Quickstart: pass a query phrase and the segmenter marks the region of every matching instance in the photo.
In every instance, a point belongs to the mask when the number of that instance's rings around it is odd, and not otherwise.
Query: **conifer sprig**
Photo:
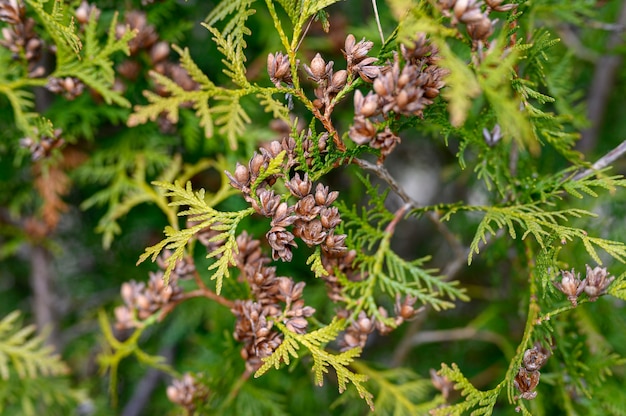
[[[334,319],[330,324],[317,330],[304,334],[297,334],[289,330],[279,322],[274,323],[283,331],[284,339],[279,347],[268,357],[263,359],[264,363],[255,373],[255,377],[260,377],[272,367],[278,369],[283,364],[289,365],[291,357],[298,358],[298,349],[302,346],[306,348],[313,358],[313,370],[316,385],[323,386],[324,373],[328,373],[328,367],[332,367],[336,372],[339,391],[341,393],[346,390],[348,383],[352,383],[362,399],[366,401],[373,411],[374,407],[371,393],[367,391],[364,385],[367,380],[367,376],[355,373],[349,369],[349,365],[361,354],[361,348],[353,348],[338,354],[329,353],[324,348],[327,343],[334,340],[345,327],[345,320]]]
[[[156,245],[147,248],[138,260],[138,264],[150,257],[153,262],[161,252],[166,249],[172,250],[172,254],[166,261],[167,267],[164,272],[164,279],[167,285],[169,277],[177,262],[183,259],[187,246],[195,235],[202,230],[208,228],[221,232],[213,238],[214,241],[225,240],[225,243],[215,250],[207,254],[207,258],[215,258],[216,262],[209,266],[209,270],[215,270],[210,280],[216,280],[216,292],[219,296],[222,287],[223,279],[230,276],[229,267],[236,265],[235,257],[238,251],[236,239],[236,230],[241,220],[255,212],[253,208],[230,212],[217,211],[207,203],[204,190],[193,191],[190,181],[183,188],[177,181],[173,184],[166,182],[154,182],[153,184],[164,191],[164,196],[170,198],[169,205],[173,207],[188,206],[186,210],[179,212],[178,216],[186,216],[196,224],[186,228],[178,229],[168,225],[164,231],[166,238]]]
[[[68,8],[65,8],[62,0],[54,0],[52,9],[49,14],[45,8],[46,0],[25,0],[38,15],[46,29],[47,33],[53,38],[57,47],[63,50],[69,50],[77,56],[82,48],[82,42],[76,34],[76,29],[74,23],[74,18],[67,13]]]
[[[97,37],[98,22],[95,14],[92,13],[85,29],[85,42],[80,54],[73,54],[65,53],[61,49],[57,54],[57,67],[52,76],[57,77],[76,77],[99,93],[107,104],[113,103],[123,107],[130,107],[130,102],[112,88],[115,80],[115,73],[111,56],[119,52],[129,56],[128,42],[135,37],[137,31],[127,29],[119,39],[116,33],[118,14],[115,13],[108,29],[106,42],[102,45]]]
[[[351,301],[353,317],[363,309],[371,316],[382,318],[379,311],[377,297],[384,293],[392,298],[410,296],[418,299],[422,304],[431,306],[436,310],[448,309],[454,307],[454,300],[470,300],[456,282],[449,282],[444,277],[436,275],[437,270],[424,268],[424,264],[431,258],[427,257],[408,261],[403,259],[392,250],[390,245],[394,232],[395,223],[402,217],[408,208],[407,206],[394,215],[388,211],[384,205],[387,192],[380,194],[365,178],[361,178],[371,199],[370,205],[359,214],[355,208],[348,210],[343,205],[341,214],[345,219],[344,230],[348,232],[349,245],[357,249],[357,262],[361,275],[366,277],[362,280],[345,282],[345,293]]]
[[[0,376],[5,380],[9,379],[13,370],[21,378],[33,378],[51,376],[59,376],[67,374],[68,368],[58,354],[54,353],[54,348],[50,345],[46,345],[45,336],[35,334],[36,329],[34,325],[20,326],[20,311],[13,311],[0,321]]]
[[[585,210],[574,208],[550,211],[545,210],[537,204],[516,205],[518,206],[499,207],[495,206],[485,207],[467,207],[471,210],[485,211],[485,215],[479,225],[475,235],[470,245],[470,251],[467,264],[471,264],[474,255],[479,253],[479,241],[486,242],[487,234],[496,235],[496,230],[503,229],[507,230],[512,240],[517,238],[516,226],[521,228],[523,232],[520,238],[524,239],[531,234],[542,248],[546,246],[545,239],[555,236],[561,241],[567,242],[576,239],[580,240],[589,254],[598,264],[603,264],[597,252],[596,247],[600,248],[621,262],[626,262],[626,247],[624,243],[591,236],[583,229],[561,225],[559,222],[565,222],[575,218],[580,218],[584,216],[596,216],[592,213]],[[441,220],[445,220],[450,217],[446,215]]]
[[[422,377],[410,369],[404,368],[378,369],[360,360],[355,360],[351,365],[356,371],[369,377],[367,385],[373,387],[374,399],[374,405],[377,413],[384,415],[413,415],[424,414],[444,403],[444,398],[440,395],[429,401],[433,388],[432,380]]]
[[[501,391],[505,384],[502,382],[492,389],[485,391],[478,391],[465,376],[461,372],[456,364],[452,363],[451,366],[444,364],[437,374],[447,378],[454,383],[455,390],[459,390],[464,399],[462,402],[452,405],[439,407],[430,411],[430,414],[437,416],[451,415],[458,416],[465,415],[469,410],[475,409],[470,413],[473,415],[487,415],[491,414]]]

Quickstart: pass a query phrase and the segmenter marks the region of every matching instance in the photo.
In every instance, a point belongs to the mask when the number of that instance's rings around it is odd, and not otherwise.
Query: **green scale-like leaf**
[[[197,233],[208,227],[215,230],[224,232],[213,238],[213,241],[226,239],[225,243],[215,250],[207,254],[208,258],[218,258],[208,269],[215,270],[210,280],[216,280],[216,292],[220,295],[223,279],[230,276],[229,267],[236,264],[235,257],[238,249],[235,232],[241,220],[254,212],[253,208],[232,212],[221,212],[214,209],[206,202],[204,189],[194,192],[189,181],[184,188],[177,183],[172,184],[165,182],[154,182],[153,184],[163,190],[165,196],[171,198],[170,206],[189,206],[187,210],[179,212],[178,216],[187,216],[196,223],[192,226],[181,230],[169,226],[165,228],[164,233],[166,238],[159,243],[146,249],[139,259],[138,263],[144,262],[150,256],[153,262],[161,252],[166,249],[173,250],[171,256],[166,261],[167,265],[164,275],[164,279],[167,284],[169,278],[178,261],[182,260],[185,254],[187,245]]]
[[[76,34],[73,17],[66,13],[64,8],[62,0],[54,0],[52,11],[49,14],[45,9],[46,0],[26,0],[29,5],[35,10],[46,29],[48,34],[53,38],[57,48],[67,48],[76,55],[78,55],[82,47],[81,41]]]
[[[353,372],[348,367],[361,352],[361,348],[355,348],[336,354],[330,353],[324,349],[324,345],[337,338],[340,331],[344,329],[345,324],[343,320],[334,319],[329,325],[305,334],[297,334],[288,330],[283,324],[277,323],[284,335],[284,339],[280,346],[268,357],[263,359],[264,364],[255,372],[255,377],[260,377],[272,367],[279,369],[282,363],[289,365],[291,357],[298,358],[297,352],[300,345],[306,348],[313,358],[313,371],[316,384],[322,387],[324,373],[328,373],[328,367],[333,367],[337,376],[338,387],[340,394],[346,390],[348,383],[352,383],[355,387],[361,398],[363,398],[373,410],[372,394],[366,390],[364,384],[367,380],[367,376]]]
[[[439,372],[440,375],[455,383],[454,388],[460,392],[465,401],[454,405],[444,406],[431,410],[430,414],[437,416],[457,416],[466,415],[469,410],[477,408],[469,414],[473,416],[492,414],[497,398],[504,385],[502,382],[492,390],[484,391],[477,390],[461,372],[456,364],[453,363],[450,367],[444,364]]]
[[[76,77],[100,94],[107,104],[113,103],[127,108],[131,104],[119,93],[112,90],[115,77],[111,55],[120,52],[129,55],[128,43],[137,33],[127,28],[123,35],[119,39],[116,33],[117,23],[117,12],[113,17],[107,33],[106,43],[102,46],[97,37],[97,22],[96,15],[92,12],[85,29],[85,45],[80,54],[73,54],[58,45],[57,60],[57,67],[52,76],[57,77]]]
[[[560,221],[566,222],[571,218],[579,218],[583,216],[596,216],[589,211],[573,208],[565,210],[545,211],[536,204],[528,204],[508,207],[473,207],[472,210],[484,210],[486,213],[478,227],[477,231],[471,244],[468,259],[470,265],[474,254],[478,254],[480,241],[486,242],[486,234],[496,235],[496,230],[504,229],[508,231],[511,238],[517,239],[516,225],[523,229],[522,240],[529,235],[532,235],[541,247],[545,247],[545,240],[554,235],[561,241],[571,241],[575,239],[580,239],[589,254],[598,264],[603,264],[596,251],[596,247],[601,248],[613,257],[622,262],[626,262],[626,245],[621,242],[594,237],[590,237],[584,229],[570,227],[559,224]]]
[[[58,355],[54,353],[54,348],[46,343],[44,337],[40,335],[35,335],[35,327],[31,325],[23,327],[19,326],[20,311],[14,311],[0,320],[0,377],[6,380],[10,377],[10,372],[12,368],[20,378],[36,378],[42,376],[55,376],[67,374],[67,368]]]

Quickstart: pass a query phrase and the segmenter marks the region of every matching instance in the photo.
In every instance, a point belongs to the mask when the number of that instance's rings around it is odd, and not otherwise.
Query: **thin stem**
[[[161,321],[170,313],[180,304],[185,301],[190,299],[200,297],[204,297],[213,300],[229,309],[233,307],[234,302],[228,299],[222,297],[218,295],[212,291],[208,289],[198,289],[193,291],[185,293],[184,295],[174,301],[170,302],[162,308],[159,315],[158,320]]]
[[[363,159],[355,158],[351,161],[363,169],[373,172],[378,177],[384,181],[405,203],[409,203],[414,208],[419,208],[420,204],[409,196],[400,186],[389,172],[383,165],[375,164]]]
[[[596,161],[590,168],[583,171],[573,176],[572,180],[579,180],[587,177],[594,173],[595,171],[600,170],[608,166],[626,153],[626,139],[623,142]]]
[[[4,90],[15,90],[26,87],[37,87],[37,86],[41,87],[45,86],[48,82],[48,78],[21,78],[17,80],[10,83],[6,84],[6,88],[1,88]]]
[[[345,145],[342,141],[338,133],[332,123],[329,117],[325,117],[312,103],[304,94],[301,90],[294,90],[293,92],[294,96],[298,97],[300,100],[314,116],[317,119],[321,122],[323,126],[332,138],[335,145],[339,151],[345,151],[346,149]]]
[[[233,386],[231,390],[222,407],[227,408],[233,401],[237,396],[242,387],[252,374],[250,370],[246,369],[239,378]]]
[[[553,317],[562,313],[573,309],[575,307],[570,304],[570,305],[565,306],[549,312],[545,314],[539,316],[536,320],[535,324],[539,325],[546,321],[548,321]],[[581,303],[583,302],[579,302],[579,306]]]
[[[372,0],[372,5],[379,33],[380,38],[383,45],[385,44],[385,40],[381,24],[377,6],[376,0]]]
[[[307,25],[300,37],[299,41],[294,50],[295,51],[297,51],[298,50],[310,28],[311,25],[314,20],[314,16],[312,16],[309,20]]]
[[[516,358],[512,360],[507,371],[505,379],[508,383],[508,394],[509,402],[512,403],[515,401],[515,397],[513,383],[514,378],[518,371],[518,367],[522,359],[523,353],[529,344],[540,312],[540,307],[537,300],[537,289],[535,267],[536,269],[535,257],[532,249],[529,240],[524,240],[526,259],[528,265],[529,275],[529,298],[528,313],[524,333],[521,341],[518,346],[516,354]]]
[[[507,359],[512,359],[514,355],[514,351],[507,341],[505,337],[492,331],[480,330],[470,327],[456,328],[444,330],[421,331],[410,338],[412,346],[430,343],[438,343],[456,341],[468,339],[477,340],[493,343],[500,349]]]
[[[397,183],[395,179],[383,165],[375,164],[359,158],[353,158],[352,162],[363,169],[373,172],[378,177],[384,181],[410,208],[420,209],[421,205],[407,194],[405,190]],[[436,226],[438,230],[446,240],[451,247],[457,258],[461,257],[466,258],[467,256],[466,251],[456,236],[441,222],[440,217],[436,212],[428,211],[424,213],[430,221]]]
[[[394,218],[389,223],[385,229],[385,233],[391,236],[395,231],[396,226],[398,223],[406,213],[411,207],[411,203],[407,203],[404,205],[399,209],[398,209],[394,215]]]
[[[161,309],[158,320],[161,321],[180,304],[185,301],[193,298],[204,297],[214,301],[223,306],[230,309],[234,306],[234,302],[217,294],[206,286],[197,270],[193,274],[196,283],[198,287],[196,290],[184,293],[182,296],[174,301],[170,302]]]

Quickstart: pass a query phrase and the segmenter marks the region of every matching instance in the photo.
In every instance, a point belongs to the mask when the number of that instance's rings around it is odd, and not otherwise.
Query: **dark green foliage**
[[[610,83],[606,124],[589,140],[586,99],[594,94],[594,72],[610,53],[623,59],[624,43],[615,43],[620,2],[538,0],[501,2],[282,0],[98,2],[99,11],[77,1],[26,0],[17,18],[12,15],[14,0],[0,0],[0,294],[5,301],[0,308],[0,414],[120,414],[136,407],[141,414],[256,415],[463,415],[624,415],[626,263],[623,118],[625,69],[620,65]]]

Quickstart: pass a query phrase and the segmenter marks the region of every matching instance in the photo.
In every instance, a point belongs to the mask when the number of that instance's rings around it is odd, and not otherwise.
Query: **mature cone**
[[[79,24],[84,25],[88,23],[89,19],[92,14],[95,20],[98,21],[101,13],[100,9],[97,8],[95,4],[90,4],[85,0],[83,0],[77,9],[76,8],[75,15],[77,20]]]
[[[534,347],[525,351],[523,357],[523,364],[525,368],[529,371],[536,371],[540,369],[546,362],[550,355],[550,351],[544,348],[539,345],[535,345]]]
[[[361,311],[358,316],[345,331],[343,338],[338,342],[342,346],[340,351],[346,351],[353,348],[360,347],[364,347],[367,341],[369,334],[373,332],[375,328],[374,320],[366,315],[364,311]]]
[[[62,94],[65,98],[69,100],[73,100],[82,94],[84,90],[85,86],[82,81],[77,78],[71,77],[62,78],[50,77],[46,86],[48,90],[56,94]]]
[[[371,83],[378,75],[380,71],[379,66],[373,65],[378,59],[376,58],[368,57],[367,54],[373,46],[373,42],[363,39],[357,43],[355,38],[351,33],[346,37],[345,44],[345,49],[342,51],[347,61],[347,71],[351,73],[359,76],[366,82]]]
[[[131,30],[136,30],[136,36],[128,42],[130,53],[132,55],[136,54],[142,49],[148,49],[158,41],[158,35],[154,27],[148,23],[146,13],[141,11],[134,10],[127,13],[125,19]],[[119,23],[116,29],[116,34],[118,38],[121,38],[125,33],[127,29],[125,25]]]
[[[196,403],[206,400],[209,393],[208,389],[202,384],[196,381],[190,373],[185,373],[181,379],[174,379],[171,385],[166,388],[166,395],[170,401],[185,408],[190,414],[196,409]]]
[[[571,271],[562,271],[562,278],[561,282],[552,282],[556,287],[567,296],[567,298],[571,303],[573,307],[577,307],[577,302],[578,296],[582,293],[585,288],[587,284],[586,279],[582,281],[580,279],[580,275],[575,273],[574,269]]]
[[[292,260],[293,253],[292,255],[291,247],[298,247],[294,240],[295,236],[284,228],[282,227],[272,227],[265,236],[272,249],[272,257],[275,261],[280,258],[282,261],[289,262]]]
[[[395,148],[401,141],[400,137],[396,135],[386,126],[385,130],[377,134],[374,139],[370,143],[371,148],[380,149],[380,155],[378,163],[382,163],[385,159]]]
[[[281,53],[282,52],[277,52],[274,56],[271,52],[268,56],[267,63],[267,68],[270,79],[277,88],[281,87],[281,82],[289,86],[293,85],[292,74],[291,76],[290,64],[288,56]]]
[[[598,299],[599,296],[605,293],[609,285],[614,281],[615,277],[613,276],[608,277],[608,273],[606,268],[596,267],[592,269],[586,264],[586,278],[583,280],[587,283],[584,287],[585,292],[589,297],[590,301],[594,301]]]
[[[65,142],[63,138],[61,137],[62,131],[61,129],[55,129],[52,136],[43,135],[37,140],[30,137],[26,137],[19,140],[20,146],[28,149],[31,153],[32,160],[36,161],[41,159],[50,157],[53,151],[61,147]],[[33,131],[35,134],[39,134],[38,129],[34,127]]]
[[[305,64],[303,66],[305,71],[310,79],[317,83],[319,83],[325,80],[329,80],[332,76],[332,70],[334,63],[333,61],[326,63],[319,53],[317,53],[311,62],[311,66],[310,67]]]
[[[517,390],[521,392],[520,397],[528,400],[532,400],[537,396],[537,392],[533,390],[537,387],[540,377],[540,371],[527,371],[525,367],[520,367],[520,368],[514,380],[514,385]]]

